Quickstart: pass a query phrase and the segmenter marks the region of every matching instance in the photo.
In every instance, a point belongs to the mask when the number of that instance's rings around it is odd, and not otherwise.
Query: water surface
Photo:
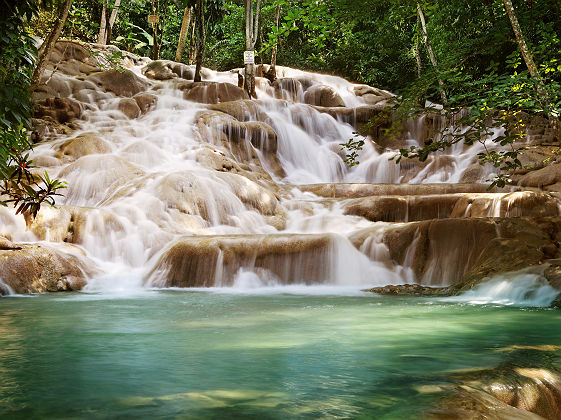
[[[381,297],[356,292],[346,296],[330,295],[330,290],[309,288],[307,293],[279,291],[253,294],[210,291],[146,291],[132,296],[74,293],[0,299],[0,417],[10,419],[131,418],[140,419],[163,418],[364,418],[393,419],[422,418],[424,412],[441,394],[431,392],[435,386],[453,382],[451,374],[458,370],[498,366],[507,356],[503,349],[510,346],[561,345],[561,312],[549,309],[451,303],[437,300]]]

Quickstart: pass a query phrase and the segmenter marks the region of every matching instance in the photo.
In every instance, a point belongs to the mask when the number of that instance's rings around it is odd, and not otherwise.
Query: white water
[[[351,125],[302,103],[304,91],[280,93],[271,87],[258,88],[259,101],[254,103],[255,111],[246,113],[247,121],[261,121],[271,126],[277,136],[277,159],[286,175],[282,178],[273,170],[274,162],[264,149],[254,148],[247,134],[240,152],[220,134],[231,121],[208,126],[201,122],[200,113],[209,109],[207,105],[186,101],[172,82],[150,82],[152,87],[148,91],[159,98],[156,107],[136,119],[129,119],[117,109],[120,99],[95,87],[96,95],[81,93],[74,98],[101,97],[85,110],[80,129],[67,137],[61,135],[54,141],[38,145],[33,152],[33,158],[46,163],[49,174],[68,182],[69,186],[64,198],[57,200],[60,209],[45,208],[40,213],[35,234],[25,230],[24,220],[0,208],[4,235],[15,241],[32,241],[38,239],[57,242],[67,240],[68,233],[59,226],[64,217],[74,224],[73,239],[97,265],[101,272],[89,281],[86,291],[126,294],[139,289],[163,252],[179,238],[205,235],[330,234],[325,286],[342,289],[415,282],[409,259],[403,268],[392,261],[382,238],[386,225],[373,223],[357,216],[345,215],[341,202],[327,200],[285,185],[352,182],[361,183],[398,183],[405,177],[399,166],[389,159],[397,153],[390,150],[380,152],[368,141],[361,153],[359,166],[349,169],[343,161],[344,155],[340,145],[352,137],[355,130]],[[435,158],[411,178],[410,183],[458,182],[464,170],[473,162],[482,145],[465,148],[458,144],[444,156],[450,163],[442,169]],[[340,78],[280,68],[282,76],[328,86],[335,90],[349,107],[364,106],[366,101],[354,93],[356,86]],[[283,284],[270,271],[257,269],[251,265],[240,267],[232,281],[236,290],[273,290]],[[61,147],[69,140],[93,133],[103,141],[109,151],[99,154],[89,154],[75,159],[60,154]],[[379,225],[379,234],[369,237],[358,250],[347,238],[356,231]],[[236,83],[237,73],[207,71],[207,80]],[[292,283],[305,283],[308,260],[302,260]],[[415,137],[423,128],[412,127],[408,145],[420,144]],[[226,283],[223,270],[217,270],[216,285]],[[221,171],[223,165],[237,168],[229,172]],[[139,66],[131,69],[144,80]],[[288,256],[284,264],[297,264]],[[280,227],[272,219],[286,221]],[[217,113],[213,120],[225,117]]]
[[[531,307],[549,306],[560,292],[550,286],[546,278],[538,274],[518,272],[499,275],[494,277],[459,296],[445,299],[446,300],[456,302],[464,302],[472,304],[494,304]]]

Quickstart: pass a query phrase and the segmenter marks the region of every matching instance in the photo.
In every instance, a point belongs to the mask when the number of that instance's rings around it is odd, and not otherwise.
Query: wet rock
[[[56,122],[62,124],[67,123],[82,116],[82,106],[74,100],[69,98],[53,97],[42,100],[35,104],[34,117],[40,119],[50,118]]]
[[[154,194],[164,202],[168,209],[173,209],[189,215],[196,216],[213,224],[229,224],[231,216],[246,209],[253,209],[262,215],[273,216],[282,210],[277,197],[271,192],[245,177],[232,173],[208,172],[208,177],[202,178],[193,171],[182,171],[167,175],[160,180],[155,187]]]
[[[81,202],[86,193],[90,202],[98,202],[101,204],[103,200],[109,200],[116,190],[121,186],[144,175],[144,172],[136,166],[114,155],[105,155],[103,159],[95,155],[87,155],[81,157],[74,162],[66,166],[58,175],[59,179],[63,178],[69,183],[68,188],[65,193],[67,203]],[[88,173],[93,176],[84,180],[82,173]]]
[[[141,113],[144,114],[148,112],[156,106],[158,99],[155,95],[147,93],[141,93],[134,96],[133,98],[136,102],[139,108]]]
[[[258,106],[259,101],[251,100],[238,100],[236,101],[225,102],[211,105],[208,109],[219,111],[229,115],[241,122],[245,122],[251,120],[256,120],[263,121],[267,116]]]
[[[464,184],[467,183],[481,183],[484,179],[484,170],[483,166],[477,163],[468,167],[462,174],[460,178],[460,183]]]
[[[148,87],[149,83],[139,77],[131,71],[127,70],[123,71],[113,70],[109,70],[91,75],[86,80],[94,83],[106,91],[112,92],[118,96],[127,97],[131,97],[137,94],[145,91]]]
[[[234,155],[239,162],[252,162],[258,166],[266,164],[271,171],[281,178],[285,175],[277,156],[277,133],[267,124],[260,121],[240,122],[229,115],[218,111],[202,111],[196,117],[196,125],[202,138],[208,142],[217,145],[221,144]],[[266,162],[261,162],[256,149],[261,151]]]
[[[243,89],[229,83],[215,82],[190,82],[188,83],[184,83],[178,86],[184,93],[184,99],[201,103],[214,104],[245,99],[249,99],[247,92]]]
[[[134,119],[141,115],[141,110],[139,106],[137,101],[133,98],[124,98],[119,101],[118,108],[124,114],[130,119]]]
[[[64,142],[59,148],[55,156],[58,158],[70,158],[74,160],[86,155],[95,154],[103,154],[112,152],[111,146],[97,135],[93,133],[85,133]]]
[[[304,102],[311,105],[315,105],[325,107],[344,107],[345,103],[341,97],[334,89],[329,86],[323,85],[314,85],[308,88],[304,94]]]
[[[147,65],[141,70],[142,74],[151,79],[161,81],[179,77],[173,72],[169,66],[170,61],[164,60],[157,60],[151,62]]]
[[[15,293],[21,294],[79,290],[85,286],[89,270],[95,266],[92,262],[81,256],[69,252],[77,252],[75,248],[64,251],[52,248],[45,245],[37,246],[24,244],[20,250],[0,250],[0,274],[4,283]]]
[[[557,236],[561,227],[561,219],[557,217],[542,219],[439,219],[410,223],[388,227],[385,231],[382,240],[387,247],[391,258],[394,262],[411,268],[418,284],[426,286],[453,286],[456,293],[467,290],[480,283],[482,279],[493,274],[518,270],[543,263],[548,259],[555,258],[561,253],[556,245],[559,241]],[[378,229],[367,229],[354,234],[349,238],[358,249],[370,235],[379,235]]]
[[[500,365],[496,368],[475,370],[464,372],[452,373],[452,379],[458,386],[442,385],[444,395],[432,410],[427,413],[427,418],[432,419],[460,420],[469,419],[546,419],[555,420],[561,418],[561,375],[552,361],[559,349],[558,346],[510,346],[512,347],[497,349],[505,355]]]
[[[552,191],[561,191],[558,186],[561,182],[561,163],[556,163],[537,170],[529,172],[529,173],[521,177],[518,183],[520,186],[543,188]]]
[[[484,193],[488,192],[487,185],[481,184],[372,184],[335,183],[331,184],[298,185],[298,189],[302,191],[310,192],[321,197],[332,198],[356,198],[372,196],[384,196],[393,195],[404,196],[446,194],[467,193]],[[491,191],[497,192],[502,190],[494,187]],[[503,190],[509,191],[514,190],[510,186]],[[520,187],[514,187],[515,190]]]
[[[324,282],[329,275],[329,266],[328,259],[331,240],[330,235],[286,235],[258,235],[187,237],[175,242],[162,256],[146,280],[147,284],[159,287],[196,287],[231,286],[239,267],[246,267],[259,274],[263,281],[279,282],[283,284]]]
[[[377,287],[365,290],[366,291],[383,295],[406,296],[421,296],[425,297],[430,296],[450,296],[451,292],[449,288],[445,287],[444,288],[428,287],[415,284],[406,284],[402,285],[389,285],[381,287]]]
[[[298,79],[292,78],[282,78],[274,80],[273,87],[275,91],[275,97],[282,99],[286,99],[294,101],[298,100],[304,93],[304,89],[302,83]]]
[[[85,46],[73,41],[57,41],[49,59],[52,63],[56,63],[62,61],[75,60],[89,65],[95,67],[97,66],[97,60]]]
[[[6,238],[2,236],[0,236],[0,250],[17,250],[22,249],[21,246],[14,244],[13,242]]]
[[[451,217],[538,217],[559,216],[559,201],[553,195],[541,192],[521,191],[504,195],[480,194],[465,195],[458,200],[454,207]]]

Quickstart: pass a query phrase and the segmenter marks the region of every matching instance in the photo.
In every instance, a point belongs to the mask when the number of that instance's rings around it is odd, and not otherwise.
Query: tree
[[[192,6],[188,5],[184,8],[184,13],[181,28],[175,59],[176,62],[181,62],[181,60],[187,36],[189,29],[191,18],[192,10]]]
[[[425,20],[424,14],[422,10],[421,6],[419,2],[417,2],[417,12],[421,23],[422,33],[423,39],[429,55],[431,63],[437,73],[438,71],[438,64],[430,42],[428,37]],[[438,78],[439,87],[441,98],[444,104],[448,103],[446,95],[444,88],[444,84],[440,76]],[[418,61],[418,67],[420,64]],[[420,75],[420,70],[418,70],[418,71]]]
[[[37,62],[31,81],[31,90],[34,90],[40,83],[41,77],[47,65],[51,53],[63,29],[65,23],[68,17],[69,10],[73,0],[65,0],[60,6],[57,15],[57,19],[54,26],[38,50]]]
[[[256,41],[257,41],[259,25],[259,17],[261,0],[257,0],[255,10],[255,14],[253,8],[253,0],[245,0],[245,44],[245,49],[246,51],[254,54]],[[256,97],[255,86],[255,66],[253,62],[245,62],[245,87],[250,97]]]
[[[201,75],[201,71],[204,52],[205,44],[205,29],[204,4],[204,0],[197,0],[196,7],[196,23],[195,21],[196,29],[196,65],[194,79],[195,82],[199,82],[202,80]]]
[[[520,51],[530,74],[537,81],[537,89],[539,94],[544,100],[548,109],[547,112],[549,118],[556,137],[558,141],[561,141],[561,124],[558,115],[555,115],[551,110],[551,100],[547,91],[544,86],[543,80],[534,61],[534,59],[528,47],[513,6],[511,0],[503,0],[505,8],[509,17],[517,42]]]

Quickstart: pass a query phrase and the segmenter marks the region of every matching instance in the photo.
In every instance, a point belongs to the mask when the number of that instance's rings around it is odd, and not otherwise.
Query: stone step
[[[356,183],[331,183],[329,184],[294,185],[289,188],[297,188],[304,192],[310,192],[321,197],[332,198],[357,198],[371,196],[387,196],[396,195],[400,196],[421,195],[453,194],[460,193],[475,193],[504,192],[521,191],[523,188],[516,186],[511,186],[503,188],[494,188],[488,191],[488,185],[484,184],[378,184]]]

